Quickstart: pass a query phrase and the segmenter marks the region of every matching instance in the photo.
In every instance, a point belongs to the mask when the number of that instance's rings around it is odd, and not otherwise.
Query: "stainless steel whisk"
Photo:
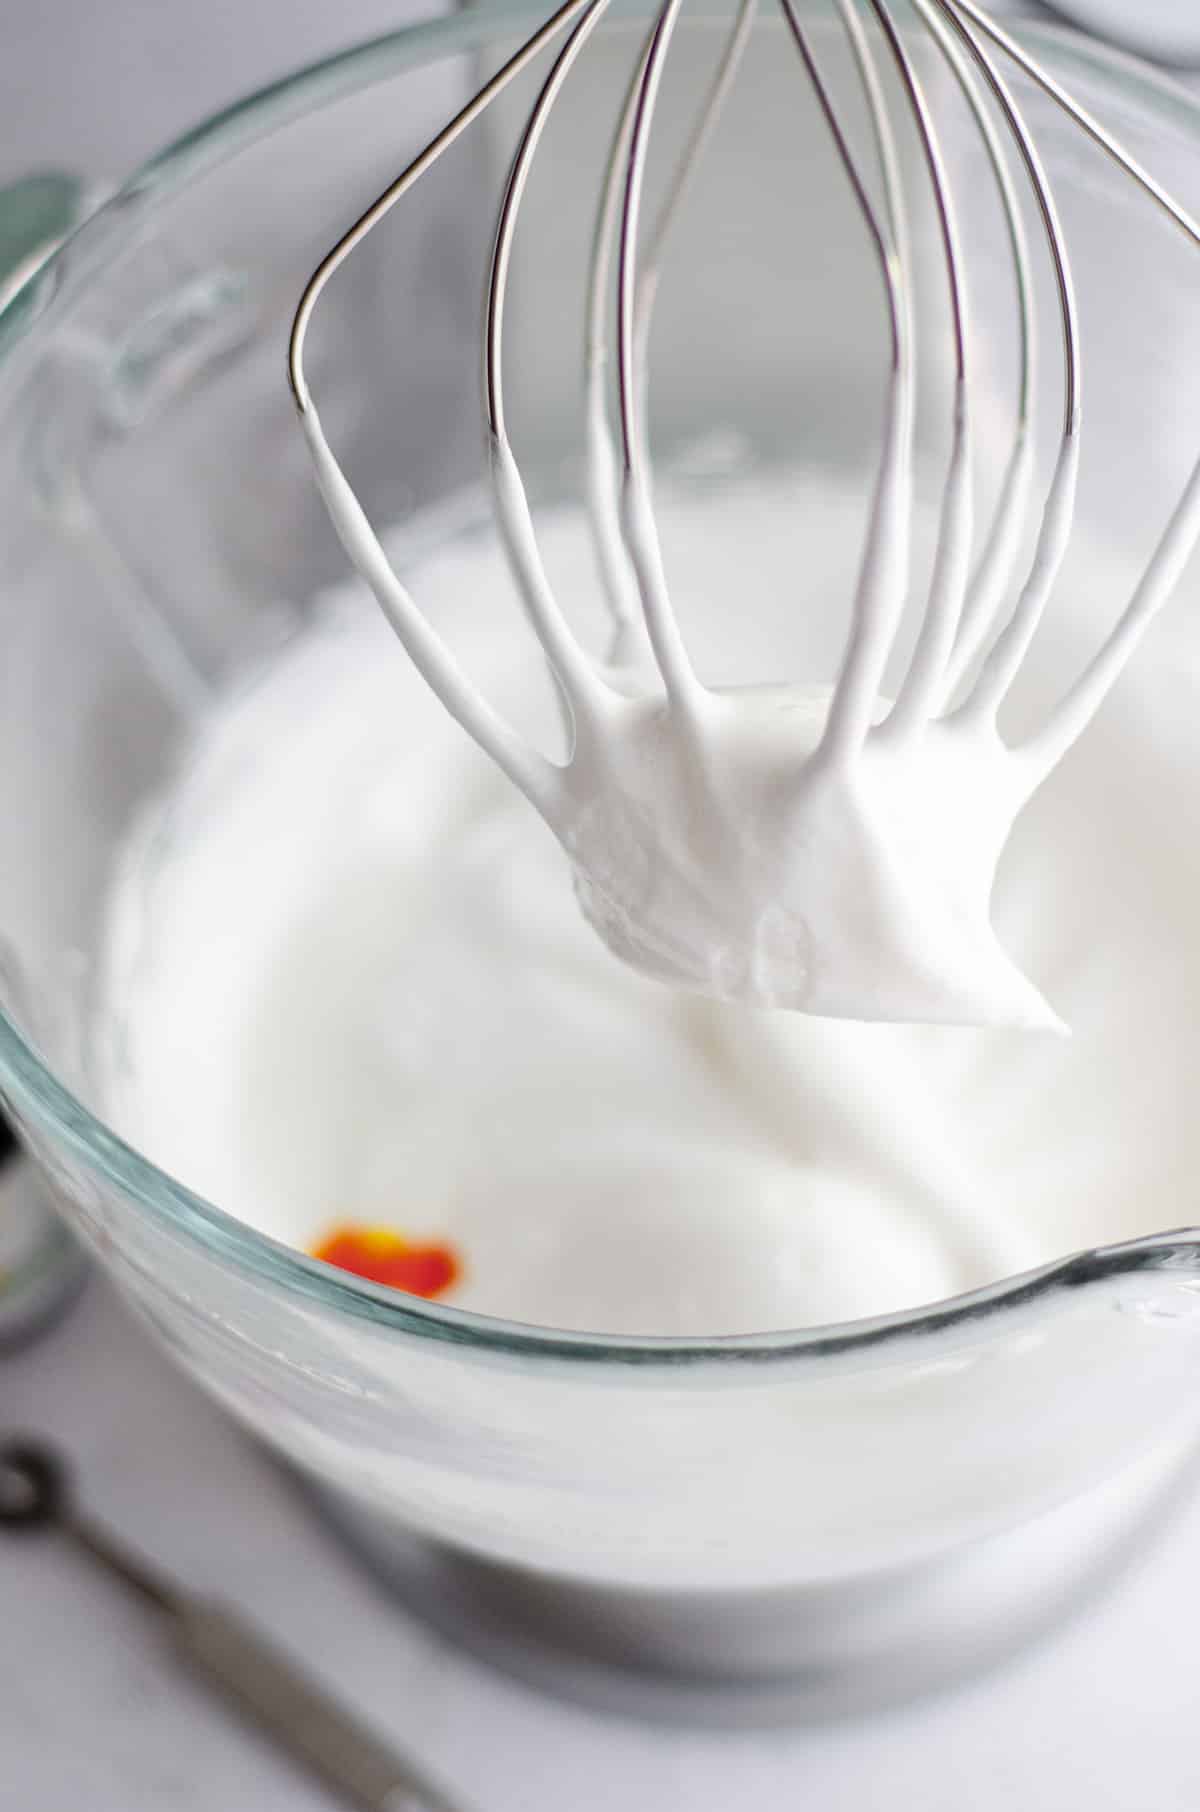
[[[1031,735],[1012,747],[1000,739],[996,717],[1022,668],[1072,542],[1084,379],[1069,250],[1037,143],[1005,76],[1009,64],[1029,78],[1198,246],[1200,227],[1013,36],[970,0],[907,0],[905,15],[951,71],[981,138],[1006,222],[1019,327],[1020,376],[1014,442],[979,549],[973,517],[976,370],[967,268],[937,120],[892,0],[832,0],[866,104],[872,164],[854,145],[796,0],[779,0],[784,21],[875,251],[886,301],[891,358],[872,508],[840,673],[834,687],[715,691],[698,680],[673,613],[655,522],[644,413],[650,326],[667,234],[741,64],[758,0],[741,0],[657,221],[642,234],[643,192],[652,125],[682,0],[663,0],[639,49],[611,140],[592,242],[585,339],[590,519],[615,634],[607,662],[592,658],[577,639],[548,582],[507,429],[502,369],[505,305],[516,220],[545,125],[610,0],[566,0],[354,224],[314,271],[297,308],[288,356],[291,386],[334,523],[415,664],[449,711],[541,812],[568,852],[583,910],[617,954],[658,976],[721,996],[839,1016],[1033,1025],[1057,1023],[1046,1003],[1000,948],[988,920],[994,873],[1017,813],[1093,717],[1200,540],[1200,464],[1195,469],[1126,608],[1088,666]],[[499,525],[523,604],[555,677],[573,733],[572,755],[559,767],[524,743],[470,684],[391,568],[327,444],[304,375],[305,333],[324,286],[354,248],[531,61],[566,32],[519,139],[496,221],[484,321],[483,410]],[[911,118],[936,216],[950,309],[954,412],[933,567],[907,670],[892,700],[880,692],[909,598],[916,370],[912,261],[904,190],[881,53]],[[1026,209],[1030,198],[1055,278],[1062,347],[1062,436],[1027,573],[1018,572],[1034,502],[1033,428],[1037,339]],[[610,382],[607,332],[615,289],[615,382]]]

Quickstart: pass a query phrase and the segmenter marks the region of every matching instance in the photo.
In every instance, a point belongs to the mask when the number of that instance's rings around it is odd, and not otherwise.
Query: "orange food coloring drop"
[[[411,1243],[392,1229],[341,1224],[312,1248],[312,1256],[364,1279],[428,1299],[441,1295],[458,1281],[463,1267],[453,1247],[445,1243]]]

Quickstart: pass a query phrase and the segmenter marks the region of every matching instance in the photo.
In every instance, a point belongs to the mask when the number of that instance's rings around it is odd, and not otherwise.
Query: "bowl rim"
[[[705,1337],[598,1335],[518,1322],[405,1295],[351,1276],[255,1230],[176,1180],[119,1137],[59,1079],[31,1042],[0,1006],[0,1091],[38,1147],[64,1150],[162,1227],[182,1234],[216,1259],[286,1295],[396,1334],[525,1358],[658,1367],[739,1362],[813,1361],[935,1334],[1038,1305],[1048,1298],[1117,1277],[1149,1273],[1200,1274],[1200,1229],[1188,1228],[1081,1252],[1033,1271],[914,1310],[802,1330]],[[482,47],[497,36],[542,21],[546,8],[536,0],[490,0],[455,14],[422,20],[336,53],[257,89],[191,128],[141,165],[7,300],[0,312],[0,382],[12,374],[15,353],[43,326],[50,328],[70,297],[118,254],[129,231],[153,208],[246,145],[313,107],[424,62]],[[1200,100],[1168,75],[1125,52],[1084,39],[1069,26],[1006,21],[1015,37],[1054,46],[1059,61],[1110,82],[1126,102],[1139,103],[1200,142]],[[641,16],[646,5],[617,2],[613,17]]]

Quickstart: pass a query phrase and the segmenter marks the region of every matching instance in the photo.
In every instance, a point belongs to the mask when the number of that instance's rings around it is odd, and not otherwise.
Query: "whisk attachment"
[[[1018,814],[1097,711],[1200,539],[1200,464],[1191,478],[1125,611],[1085,671],[1035,730],[1011,746],[999,734],[997,715],[1023,669],[1073,540],[1084,383],[1079,318],[1067,243],[1039,148],[1000,63],[1035,82],[1196,245],[1200,227],[1028,51],[971,0],[910,0],[909,15],[959,89],[987,160],[1006,231],[1019,339],[1014,434],[989,521],[977,538],[975,518],[975,356],[967,266],[937,118],[892,0],[833,0],[870,130],[865,149],[855,145],[796,0],[778,0],[783,22],[877,259],[891,340],[879,453],[850,622],[836,683],[717,690],[699,680],[674,611],[657,529],[645,415],[650,331],[666,239],[738,75],[758,1],[740,0],[657,216],[644,230],[645,176],[656,107],[684,0],[662,0],[636,53],[599,187],[583,335],[589,514],[613,635],[604,659],[584,648],[549,582],[507,425],[503,374],[505,309],[513,243],[524,192],[553,110],[608,8],[608,0],[566,0],[340,239],[309,280],[293,323],[288,372],[320,485],[342,541],[419,670],[449,711],[544,817],[568,854],[582,911],[618,956],[661,979],[726,998],[841,1017],[1056,1027],[1055,1013],[1002,949],[989,922],[995,872]],[[557,684],[572,743],[559,766],[528,745],[471,685],[392,568],[327,442],[304,376],[304,341],[316,300],[339,264],[496,97],[555,40],[561,40],[517,144],[496,221],[484,323],[483,415],[496,518],[523,606]],[[917,360],[909,222],[889,90],[898,94],[934,209],[950,322],[953,381],[934,558],[906,668],[892,699],[881,690],[911,610]],[[1027,573],[1019,573],[1034,499],[1033,417],[1040,357],[1027,215],[1031,205],[1054,279],[1061,341],[1062,435]]]

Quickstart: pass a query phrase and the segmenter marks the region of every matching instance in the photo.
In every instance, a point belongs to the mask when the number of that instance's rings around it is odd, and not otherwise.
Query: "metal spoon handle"
[[[167,1613],[177,1654],[194,1670],[219,1689],[286,1752],[364,1812],[459,1812],[441,1793],[232,1611],[218,1604],[184,1596],[173,1601]]]
[[[98,1564],[155,1608],[173,1639],[178,1656],[252,1720],[285,1753],[323,1779],[343,1799],[367,1812],[460,1812],[404,1758],[395,1753],[250,1626],[225,1607],[191,1595],[84,1513],[74,1504],[68,1468],[52,1447],[28,1437],[0,1440],[0,1534],[16,1537],[57,1529]]]

